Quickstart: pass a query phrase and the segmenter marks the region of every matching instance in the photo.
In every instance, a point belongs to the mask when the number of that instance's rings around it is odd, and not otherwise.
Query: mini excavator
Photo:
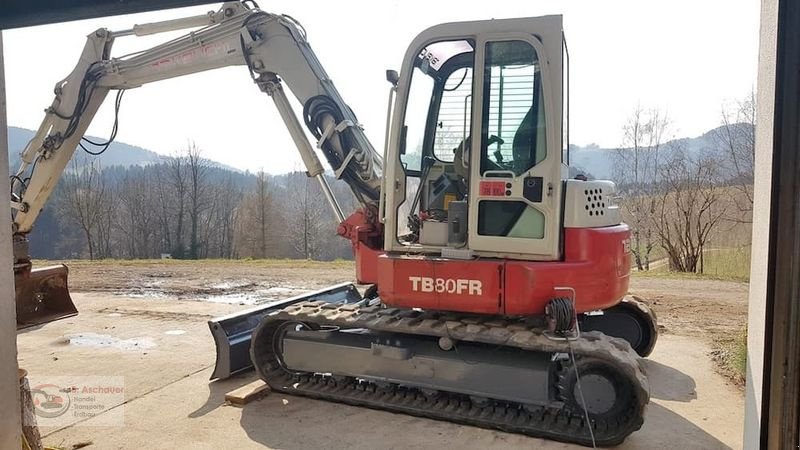
[[[158,81],[233,65],[245,66],[257,87],[272,98],[311,177],[315,177],[339,222],[337,233],[353,244],[357,285],[348,283],[209,321],[218,349],[215,379],[251,366],[274,391],[521,433],[585,445],[613,446],[641,427],[650,390],[639,359],[651,353],[657,338],[656,317],[643,300],[627,295],[631,268],[630,232],[616,203],[614,182],[590,179],[569,167],[568,126],[568,54],[560,16],[446,23],[424,30],[410,43],[399,72],[387,71],[389,100],[383,156],[373,148],[352,110],[347,106],[309,45],[305,29],[291,16],[262,12],[254,2],[226,2],[218,11],[115,31],[100,29],[90,34],[76,68],[55,87],[55,98],[38,130],[21,154],[21,166],[11,177],[17,316],[20,329],[77,313],[68,293],[66,266],[32,269],[26,237],[78,146],[102,145],[83,136],[108,92],[117,91],[117,108],[123,91]],[[193,28],[187,35],[120,59],[110,55],[114,39]],[[335,178],[348,184],[360,206],[347,216],[331,191],[318,151],[325,157]],[[286,95],[284,84],[302,106],[300,121]]]

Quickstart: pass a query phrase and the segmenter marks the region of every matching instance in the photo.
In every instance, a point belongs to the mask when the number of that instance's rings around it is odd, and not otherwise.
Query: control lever
[[[415,213],[416,208],[419,203],[421,195],[424,185],[427,181],[431,168],[436,162],[435,158],[428,156],[423,156],[421,163],[421,172],[418,186],[414,198],[412,202],[408,219],[409,223],[409,227],[414,234],[418,235],[419,231],[419,225],[420,219]]]
[[[501,146],[505,143],[504,139],[500,138],[500,137],[495,135],[491,135],[488,140],[487,145],[487,147],[492,145],[498,142]]]
[[[487,142],[487,148],[492,145],[496,143],[502,145],[506,142],[503,139],[495,135],[491,135]],[[499,148],[492,152],[498,164],[502,164],[503,160],[502,154]]]

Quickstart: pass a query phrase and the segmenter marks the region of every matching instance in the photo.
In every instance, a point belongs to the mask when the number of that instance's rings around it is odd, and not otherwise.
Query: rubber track
[[[532,406],[497,400],[483,401],[478,404],[465,395],[438,391],[437,396],[417,389],[397,385],[379,386],[374,383],[349,377],[340,377],[306,373],[290,374],[280,366],[273,351],[275,331],[280,324],[289,321],[345,328],[364,328],[376,331],[428,336],[449,337],[455,341],[466,341],[517,347],[526,350],[553,353],[569,353],[570,349],[565,341],[552,340],[541,334],[540,330],[522,320],[477,316],[465,316],[380,307],[362,307],[310,301],[293,305],[265,319],[254,332],[251,356],[259,376],[275,390],[299,395],[490,428],[590,446],[592,442],[583,410],[571,410],[565,403],[555,401],[550,406]],[[599,447],[616,445],[642,426],[645,406],[649,402],[648,385],[637,356],[626,341],[590,331],[570,343],[576,359],[587,358],[600,359],[613,366],[630,383],[632,395],[627,409],[612,420],[593,421],[594,440]],[[562,371],[571,370],[572,365],[565,365]]]

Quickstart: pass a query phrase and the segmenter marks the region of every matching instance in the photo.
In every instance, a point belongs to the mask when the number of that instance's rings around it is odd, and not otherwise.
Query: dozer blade
[[[18,330],[46,323],[67,317],[75,316],[78,312],[69,294],[67,281],[68,269],[65,265],[57,265],[48,267],[15,273],[15,292],[17,323]]]
[[[293,304],[311,300],[340,304],[347,303],[355,303],[362,300],[362,296],[352,283],[344,282],[321,290],[260,306],[255,308],[209,320],[208,324],[216,346],[216,359],[215,368],[210,379],[225,379],[234,374],[252,367],[250,352],[251,338],[252,332],[261,322],[263,318]]]

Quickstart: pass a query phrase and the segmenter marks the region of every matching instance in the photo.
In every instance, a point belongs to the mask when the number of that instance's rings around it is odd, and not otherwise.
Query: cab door
[[[559,38],[557,43],[546,42],[559,51],[547,53],[540,36],[519,31],[521,23],[515,23],[515,31],[480,35],[476,42],[475,82],[473,96],[473,130],[480,130],[480,139],[472,139],[470,155],[469,222],[469,246],[473,251],[538,260],[554,260],[560,258],[561,155],[561,17],[529,19],[534,30],[539,21],[549,19],[547,29],[554,31],[544,38]]]

